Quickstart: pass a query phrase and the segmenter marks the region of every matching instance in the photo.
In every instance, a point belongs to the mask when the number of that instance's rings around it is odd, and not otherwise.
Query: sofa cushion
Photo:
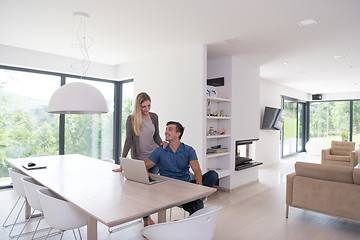
[[[349,183],[353,184],[353,168],[351,167],[322,164],[318,164],[302,162],[297,162],[296,161],[295,166],[296,175],[306,177],[325,180],[338,182]]]
[[[332,155],[328,155],[326,158],[326,160],[339,161],[346,162],[350,162],[350,154],[347,156]]]
[[[360,219],[360,208],[356,207],[360,205],[360,185],[352,184],[315,179],[307,177],[296,176],[294,180],[293,193],[293,206],[337,216],[353,219],[359,221]]]
[[[360,186],[360,168],[354,168],[353,171],[353,178],[354,184],[359,184]]]
[[[354,149],[355,151],[355,142],[350,142],[336,141],[332,141],[330,152],[331,155],[348,156],[350,156],[350,151],[351,153]]]

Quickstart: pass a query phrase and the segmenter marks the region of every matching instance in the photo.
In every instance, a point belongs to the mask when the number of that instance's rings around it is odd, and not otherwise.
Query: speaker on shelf
[[[322,94],[313,94],[312,96],[312,100],[322,100]]]
[[[220,78],[207,79],[207,85],[212,86],[218,87],[219,86],[224,86],[224,77],[218,77]]]

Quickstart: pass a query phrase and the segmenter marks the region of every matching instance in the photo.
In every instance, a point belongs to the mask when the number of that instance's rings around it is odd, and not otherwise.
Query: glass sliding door
[[[69,114],[65,115],[65,154],[69,154],[76,153],[100,159],[107,158],[113,158],[113,131],[114,109],[114,83],[93,81],[80,79],[66,78],[66,83],[76,82],[78,81],[85,82],[94,86],[104,95],[107,103],[109,112],[105,114]]]
[[[298,152],[304,151],[304,140],[305,136],[304,132],[305,126],[305,103],[299,101],[299,100],[287,98],[283,97],[284,124],[282,132],[282,149],[281,156],[284,157],[294,154]]]
[[[0,167],[0,187],[11,183],[8,173],[9,166],[4,159],[11,158],[21,158],[36,154],[58,154],[59,150],[59,115],[47,113],[47,108],[51,95],[60,85],[60,76],[55,76],[28,72],[0,69],[0,158],[1,162]]]
[[[334,101],[330,102],[314,102],[310,103],[310,110],[309,133],[309,139],[318,139],[322,142],[325,147],[330,147],[333,140],[338,141],[350,141],[350,101]]]
[[[360,101],[353,101],[353,106],[352,129],[352,141],[356,143],[356,149],[359,149],[360,139]]]
[[[305,103],[298,103],[298,123],[297,130],[298,128],[297,135],[297,142],[298,140],[297,147],[297,152],[301,152],[305,150],[304,137],[305,139],[305,130],[304,132],[305,126]]]
[[[284,116],[283,137],[283,156],[284,156],[298,152],[297,151],[297,103],[292,101],[284,100],[284,106],[283,108],[285,112]]]

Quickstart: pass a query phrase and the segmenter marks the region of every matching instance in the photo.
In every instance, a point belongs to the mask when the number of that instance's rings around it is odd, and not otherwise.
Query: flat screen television
[[[268,107],[266,105],[265,109],[262,124],[261,129],[276,130],[281,130],[283,126],[284,118],[283,113],[284,115],[284,111],[283,110],[278,108]]]

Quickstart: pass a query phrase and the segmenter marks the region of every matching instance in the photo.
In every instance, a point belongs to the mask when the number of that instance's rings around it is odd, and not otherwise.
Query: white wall
[[[260,102],[259,117],[260,121],[258,127],[260,129],[260,124],[262,121],[262,117],[264,112],[265,106],[281,108],[281,97],[282,95],[302,100],[310,100],[311,95],[294,89],[283,86],[267,80],[261,79],[260,84]],[[256,161],[266,163],[274,162],[280,160],[280,131],[276,130],[260,130],[260,140],[256,143]]]
[[[9,66],[18,67],[28,68],[38,70],[42,70],[46,71],[64,73],[78,75],[82,76],[82,69],[75,69],[70,67],[73,63],[81,61],[81,60],[50,54],[34,51],[18,48],[8,46],[0,45],[0,64]],[[99,63],[91,62],[88,72],[87,71],[86,76],[106,79],[115,80],[116,74],[116,68],[115,66]]]
[[[204,133],[204,116],[205,110],[204,101],[205,91],[204,87],[206,67],[206,48],[202,45],[191,46],[169,53],[164,53],[119,65],[117,77],[120,79],[130,77],[134,79],[134,96],[143,91],[148,93],[152,99],[152,111],[158,114],[159,118],[160,135],[164,140],[164,135],[166,122],[172,120],[180,122],[185,127],[185,131],[181,141],[192,146],[196,150],[201,166],[204,157],[202,153]]]
[[[259,66],[250,63],[236,57],[233,57],[233,66],[232,73],[233,71],[232,92],[232,135],[234,140],[259,139],[259,128],[260,120],[258,117],[258,112],[260,97],[259,91],[260,81],[260,77]]]
[[[345,93],[330,93],[322,94],[322,100],[351,100],[360,99],[360,92],[347,92]]]
[[[259,108],[260,94],[259,90],[260,82],[260,71],[259,66],[250,63],[236,57],[233,57],[233,63],[232,70],[233,74],[232,89],[232,144],[233,146],[231,156],[235,156],[235,140],[258,139],[259,137],[259,126],[260,122],[259,115]],[[235,188],[258,179],[258,168],[252,168],[240,171],[234,171],[235,167],[235,159],[233,159],[231,169],[233,169],[233,174],[231,178],[231,189]],[[258,161],[255,154],[255,161]]]

